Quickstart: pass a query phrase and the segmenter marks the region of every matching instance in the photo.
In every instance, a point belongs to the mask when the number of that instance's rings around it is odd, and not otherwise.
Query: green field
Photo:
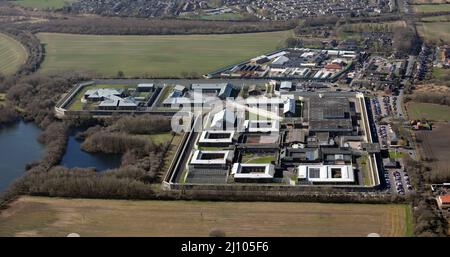
[[[192,74],[201,75],[227,65],[233,64],[276,49],[282,46],[286,37],[292,33],[289,31],[276,32],[216,35],[179,35],[163,36],[159,35],[151,36],[112,36],[84,35],[49,33],[39,33],[38,37],[45,45],[46,57],[41,67],[41,73],[53,73],[65,70],[78,70],[91,71],[108,76],[116,76],[118,71],[123,71],[127,77],[134,76],[173,77]]]
[[[17,0],[13,2],[24,7],[40,9],[57,9],[62,8],[66,3],[70,3],[78,0]]]
[[[25,48],[19,42],[12,38],[4,34],[0,34],[0,73],[7,75],[9,75],[17,71],[17,70],[26,60],[27,56],[27,52]]]
[[[219,229],[225,232],[227,236],[349,236],[365,237],[370,233],[377,233],[383,236],[412,236],[412,218],[410,205],[392,204],[337,204],[284,202],[218,202],[196,201],[137,201],[51,198],[43,197],[21,197],[0,213],[0,236],[65,236],[70,233],[78,233],[83,236],[208,236],[211,229]]]
[[[148,139],[157,144],[169,143],[173,136],[172,135],[170,132],[164,132],[166,133],[162,133],[147,135],[143,135],[143,137]]]
[[[442,40],[445,44],[446,43],[450,42],[450,22],[419,22],[421,23],[417,23],[417,28],[420,36],[421,36],[427,41],[431,42],[438,43]]]
[[[439,68],[433,67],[432,72],[432,77],[433,79],[442,80],[448,80],[448,79],[450,75],[450,71],[449,69]]]
[[[450,106],[436,104],[411,102],[407,104],[409,118],[412,119],[426,119],[434,121],[450,121]]]
[[[450,4],[422,4],[420,5],[413,5],[414,11],[417,12],[427,13],[428,12],[439,12],[450,11]]]

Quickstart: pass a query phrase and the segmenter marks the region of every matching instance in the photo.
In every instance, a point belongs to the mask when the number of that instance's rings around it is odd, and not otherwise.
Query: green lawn
[[[75,2],[78,0],[17,0],[13,2],[24,7],[40,9],[57,9],[61,8],[68,3]]]
[[[450,4],[424,4],[420,5],[414,5],[413,7],[415,11],[416,12],[423,12],[421,13],[433,12],[450,11]]]
[[[244,154],[242,158],[242,163],[257,164],[262,164],[269,163],[275,160],[275,155],[264,155],[248,154]]]
[[[108,76],[116,76],[118,71],[123,71],[126,76],[146,76],[171,77],[196,74],[201,75],[227,65],[233,64],[276,49],[283,46],[285,38],[291,35],[291,31],[217,35],[176,35],[164,36],[160,35],[148,36],[115,36],[85,35],[50,33],[39,33],[38,37],[45,46],[46,52],[46,57],[41,67],[41,73],[54,73],[65,70],[78,70],[93,71]]]
[[[0,73],[7,75],[13,74],[25,62],[27,58],[27,52],[25,48],[19,42],[12,38],[4,34],[0,34]]]
[[[172,136],[171,132],[166,132],[164,133],[160,133],[148,135],[144,135],[144,137],[149,139],[155,143],[158,144],[169,143],[173,136]]]
[[[450,71],[449,69],[439,68],[433,67],[432,73],[432,77],[433,79],[442,80],[448,80],[448,79],[450,76]]]
[[[403,152],[389,151],[389,157],[393,159],[400,159],[404,157],[404,153]]]
[[[410,119],[426,119],[436,121],[449,121],[450,119],[450,107],[445,105],[434,104],[428,103],[422,103],[412,102],[407,104],[408,110],[408,114]]]

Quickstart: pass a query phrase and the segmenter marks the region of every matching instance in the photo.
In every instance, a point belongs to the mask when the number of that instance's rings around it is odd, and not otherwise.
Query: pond
[[[117,154],[91,153],[86,152],[81,149],[81,145],[82,141],[76,139],[76,133],[81,130],[72,130],[69,137],[67,146],[66,151],[61,161],[60,165],[70,168],[79,167],[84,168],[93,167],[98,171],[102,171],[108,169],[119,168],[121,161],[121,155]]]
[[[0,128],[0,191],[5,190],[8,185],[15,179],[23,174],[26,164],[41,158],[45,148],[40,144],[36,140],[41,131],[35,124],[21,121],[6,127]]]

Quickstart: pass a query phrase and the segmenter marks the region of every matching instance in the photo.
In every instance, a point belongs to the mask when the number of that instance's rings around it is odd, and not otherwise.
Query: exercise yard
[[[136,76],[157,77],[181,77],[202,75],[222,67],[236,63],[274,50],[283,46],[285,40],[292,31],[277,32],[213,35],[159,35],[145,36],[85,35],[50,33],[39,33],[38,37],[45,46],[46,56],[40,71],[44,73],[54,73],[66,70],[92,71],[108,77],[115,77],[121,70],[126,77]]]
[[[366,236],[370,233],[377,233],[383,236],[403,236],[411,234],[411,208],[407,205],[386,204],[380,205],[358,204],[283,203],[265,202],[211,202],[189,201],[136,201],[114,200],[68,199],[37,197],[21,197],[8,208],[0,213],[0,236],[64,236],[70,233],[78,233],[82,236],[208,236],[210,231],[215,228],[223,230],[229,236]]]

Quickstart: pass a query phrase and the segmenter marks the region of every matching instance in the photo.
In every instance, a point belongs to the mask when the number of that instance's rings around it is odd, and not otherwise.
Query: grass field
[[[57,9],[62,8],[66,3],[70,3],[78,0],[17,0],[13,2],[24,7],[40,9]]]
[[[166,133],[162,133],[147,135],[142,135],[143,137],[148,139],[157,144],[160,144],[169,142],[172,138],[173,137],[171,133],[172,132],[164,132]]]
[[[411,235],[411,209],[406,205],[329,204],[309,203],[228,202],[170,201],[133,201],[111,200],[67,199],[37,197],[22,197],[0,214],[0,236],[64,236],[70,233],[78,233],[82,236],[207,236],[213,228],[221,229],[229,236],[364,236],[370,233],[378,233],[383,236],[400,236]]]
[[[420,36],[424,38],[427,41],[431,41],[437,43],[440,41],[446,42],[450,42],[450,22],[421,22],[417,23],[417,28]]]
[[[0,34],[0,73],[8,75],[16,72],[19,67],[26,61],[27,55],[27,51],[19,42],[12,38],[4,34]]]
[[[413,8],[415,12],[423,13],[432,12],[450,11],[450,4],[445,4],[427,4],[413,5]]]
[[[423,119],[423,118],[434,121],[450,121],[450,107],[448,106],[436,104],[426,103],[411,102],[407,104],[408,111],[408,115],[410,119]]]
[[[39,33],[38,37],[45,45],[46,57],[41,67],[41,73],[53,73],[64,70],[80,70],[93,71],[108,76],[115,76],[119,70],[124,72],[126,76],[145,76],[172,77],[191,74],[195,73],[201,75],[219,68],[239,62],[276,49],[282,46],[286,37],[292,32],[289,31],[275,32],[240,34],[214,35],[128,36],[112,36],[84,35],[49,33]]]

